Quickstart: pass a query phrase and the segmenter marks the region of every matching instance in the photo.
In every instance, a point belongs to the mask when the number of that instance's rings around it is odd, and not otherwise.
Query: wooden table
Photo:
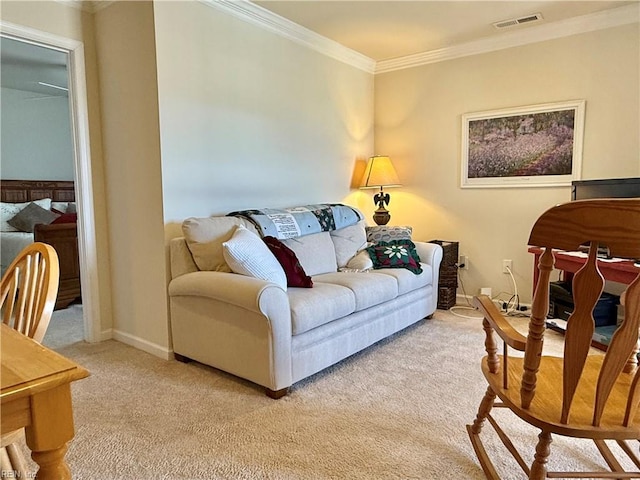
[[[613,262],[598,260],[598,267],[605,279],[629,285],[637,277],[640,272],[640,267],[635,266],[633,261],[613,261]],[[586,257],[575,256],[559,251],[554,251],[555,264],[553,268],[563,271],[565,276],[564,280],[569,280],[573,273],[577,272],[586,262]],[[538,276],[539,272],[537,267],[543,250],[537,247],[529,247],[528,251],[535,255],[533,286],[534,294],[538,281]]]
[[[26,442],[32,452],[32,457],[40,468],[37,473],[37,479],[71,479],[70,470],[64,459],[68,443],[74,435],[70,382],[89,376],[89,372],[72,361],[54,352],[3,324],[0,324],[1,404],[1,432],[6,433],[25,427]]]
[[[620,261],[608,261],[598,260],[598,268],[606,280],[622,283],[627,285],[634,281],[640,272],[640,267],[636,266],[634,262],[630,260]],[[563,281],[570,281],[575,273],[586,263],[586,256],[576,256],[560,251],[553,251],[555,261],[554,268],[563,271]],[[535,258],[534,262],[533,291],[534,295],[539,279],[539,271],[537,267],[543,251],[540,247],[529,247],[528,251],[534,254]],[[607,348],[607,344],[600,341],[595,336],[590,345],[606,352]],[[548,322],[547,327],[564,334],[564,329]]]

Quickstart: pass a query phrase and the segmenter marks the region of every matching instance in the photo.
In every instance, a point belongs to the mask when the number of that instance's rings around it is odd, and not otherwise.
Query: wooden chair
[[[0,313],[3,323],[40,343],[45,335],[56,302],[59,280],[59,270],[58,257],[54,248],[47,244],[36,242],[23,249],[10,265],[0,281]],[[9,432],[1,432],[0,445],[0,466],[3,473],[12,471],[21,478],[27,478],[24,459],[16,443],[24,436],[24,430],[21,429]]]
[[[484,317],[486,355],[480,364],[488,386],[474,422],[467,429],[476,454],[487,478],[498,479],[498,475],[482,443],[480,434],[486,419],[494,427],[499,437],[529,479],[558,478],[640,478],[640,472],[626,472],[604,440],[615,440],[640,471],[640,462],[628,441],[640,439],[640,371],[637,367],[638,339],[640,323],[640,281],[637,276],[624,293],[625,317],[613,336],[606,353],[589,355],[590,345],[595,326],[592,312],[604,288],[604,281],[597,264],[598,246],[607,246],[613,257],[640,259],[640,199],[602,199],[577,201],[551,208],[537,220],[530,234],[529,245],[540,247],[544,250],[539,262],[539,281],[535,292],[527,337],[523,336],[512,327],[487,296],[478,296],[473,300]],[[573,279],[574,310],[568,320],[564,343],[564,357],[542,356],[546,317],[549,307],[549,280],[554,262],[553,249],[576,251],[588,245],[588,260]],[[553,434],[593,440],[610,470],[599,472],[551,472],[546,468]],[[493,406],[508,408],[523,420],[541,430],[531,467],[525,462],[505,432],[491,415]],[[509,347],[524,352],[524,357],[508,357]],[[499,355],[494,332],[503,340],[503,355]]]

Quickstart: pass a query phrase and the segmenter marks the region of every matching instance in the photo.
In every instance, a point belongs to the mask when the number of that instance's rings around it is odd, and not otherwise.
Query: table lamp
[[[360,184],[360,189],[371,188],[380,188],[380,191],[374,195],[374,202],[378,207],[374,213],[373,218],[377,225],[386,225],[390,219],[390,213],[386,210],[385,205],[390,203],[390,195],[383,192],[383,187],[394,187],[401,186],[396,172],[392,164],[391,159],[387,156],[371,156],[366,166],[365,171]]]

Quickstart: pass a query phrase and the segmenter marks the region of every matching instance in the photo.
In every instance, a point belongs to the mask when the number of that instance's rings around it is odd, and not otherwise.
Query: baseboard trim
[[[110,337],[111,338],[158,357],[166,360],[173,359],[173,351],[167,348],[136,336],[116,329],[112,329]]]

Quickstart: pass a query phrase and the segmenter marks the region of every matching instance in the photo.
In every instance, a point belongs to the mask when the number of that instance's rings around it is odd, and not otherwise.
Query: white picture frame
[[[580,179],[581,171],[585,108],[585,100],[576,100],[462,114],[461,188],[547,187],[571,185],[571,181]]]

